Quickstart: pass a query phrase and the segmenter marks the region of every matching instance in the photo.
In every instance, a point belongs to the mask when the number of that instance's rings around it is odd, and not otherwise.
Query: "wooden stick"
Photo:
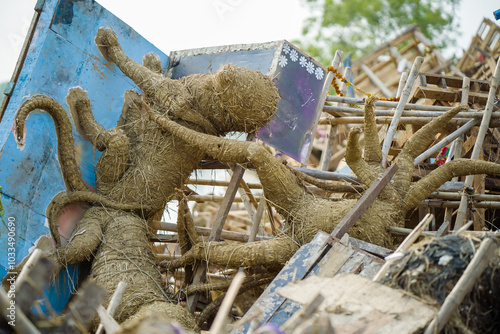
[[[96,334],[101,334],[103,329],[107,330],[106,331],[106,334],[112,334],[119,331],[121,327],[120,326],[109,312],[101,305],[99,305],[97,309],[97,312],[99,316],[101,322],[98,329],[99,331],[98,333],[96,330]]]
[[[11,300],[4,291],[3,289],[0,289],[0,306],[1,310],[6,322],[10,324],[14,324],[14,326],[11,325],[13,330],[17,333],[28,334],[42,334],[27,317],[21,310],[20,308],[11,303]],[[14,310],[10,309],[12,306]]]
[[[261,199],[258,205],[258,207],[252,223],[252,227],[251,232],[248,239],[248,242],[252,242],[255,240],[259,228],[263,213],[265,204],[264,205],[265,200]],[[273,222],[270,223],[273,224]]]
[[[336,227],[331,234],[335,238],[342,239],[343,236],[368,208],[384,188],[390,181],[398,168],[397,164],[393,164],[383,172],[379,178],[373,182],[371,186],[367,189],[361,197]]]
[[[455,286],[446,298],[437,315],[431,322],[425,330],[424,334],[428,334],[439,333],[444,327],[457,307],[458,307],[465,297],[472,289],[474,285],[488,265],[492,256],[497,249],[497,245],[492,238],[487,238],[481,242],[481,245]]]
[[[224,328],[227,321],[227,317],[245,277],[244,272],[240,271],[235,275],[223,301],[216,316],[214,321],[210,329],[209,333],[213,333],[216,334],[225,332]]]
[[[292,315],[287,321],[280,326],[280,330],[284,332],[291,328],[296,327],[297,323],[303,319],[308,319],[321,304],[325,298],[319,291],[308,305]]]
[[[500,77],[500,58],[497,63],[494,75],[492,79],[483,118],[481,123],[470,159],[475,160],[479,159],[480,154],[481,154],[485,137],[490,124],[496,93],[499,87]],[[458,230],[462,225],[465,217],[467,206],[467,197],[464,191],[462,196],[461,203],[459,208],[457,214],[454,230]],[[474,178],[474,175],[468,175],[465,180],[465,189],[472,187]]]
[[[105,311],[114,321],[113,317],[120,303],[124,293],[127,283],[121,280],[118,284],[116,289],[111,298],[108,306]],[[101,334],[105,328],[107,334],[111,334],[114,327],[112,322],[107,322],[111,324],[112,328],[107,328],[102,322],[99,326],[95,334]],[[102,318],[101,315],[100,310],[98,309],[99,316]]]
[[[479,123],[479,119],[472,119],[461,127],[447,136],[424,152],[415,158],[414,163],[415,166],[421,163],[428,158],[464,134]]]
[[[227,240],[230,240],[243,242],[247,242],[250,236],[250,234],[243,233],[239,232],[235,232],[226,230],[221,230],[220,238]],[[172,232],[177,232],[177,225],[174,223],[169,223],[157,221],[151,221],[150,226],[155,229]],[[195,229],[198,234],[202,236],[210,236],[211,228],[195,226]],[[255,240],[263,240],[270,239],[270,237],[262,236],[255,236]]]
[[[397,90],[396,97],[401,95],[402,92],[406,83],[408,77],[408,73],[405,71],[406,72],[402,72],[401,75]],[[395,102],[394,105],[397,106],[397,102]],[[407,105],[408,107],[408,104],[406,104],[405,109]],[[374,104],[377,105],[377,103]]]
[[[396,112],[392,120],[383,143],[382,148],[382,166],[385,167],[389,150],[392,143],[392,140],[395,134],[405,105],[408,101],[411,90],[414,83],[418,75],[419,70],[425,58],[422,57],[417,57],[415,60],[409,75],[404,89],[397,106]]]
[[[36,248],[30,256],[29,258],[23,267],[16,280],[15,284],[19,287],[21,287],[22,283],[27,279],[27,276],[30,271],[40,259],[42,257],[43,253],[40,249]]]
[[[403,252],[407,251],[410,247],[426,229],[430,223],[434,218],[433,214],[428,213],[419,223],[412,231],[403,241],[396,250],[394,254]],[[381,279],[389,268],[392,262],[393,261],[387,260],[378,272],[373,279],[373,281],[377,281]]]
[[[435,111],[439,111],[446,112],[454,107],[436,106],[431,105],[415,104],[408,103],[404,106],[404,110],[412,110]],[[364,105],[366,100],[363,98],[356,98],[327,95],[327,101],[332,102],[339,102],[351,105],[351,104]],[[374,103],[375,106],[390,108],[395,108],[398,106],[398,102],[377,100]],[[473,111],[481,111],[479,110],[470,110]]]
[[[364,124],[364,117],[335,117],[334,118],[322,119],[319,124]],[[398,124],[406,124],[425,125],[431,121],[436,117],[401,117]],[[375,120],[377,124],[390,124],[394,117],[386,116],[377,116]],[[463,125],[470,121],[470,118],[455,118],[450,120],[448,124],[451,125]],[[495,120],[490,124],[492,128],[500,127],[500,120]]]
[[[460,200],[462,194],[450,192],[443,192],[437,191],[430,194],[428,198],[434,198],[448,200]],[[489,201],[496,202],[494,201],[500,202],[500,195],[484,194],[475,194],[471,195],[468,195],[469,199],[477,201]]]
[[[447,159],[447,163],[451,160],[452,154],[455,159],[461,158],[462,154],[462,148],[464,137],[464,135],[460,135],[454,142],[455,146],[454,152],[451,152],[450,148],[450,153]],[[462,97],[461,104],[465,105],[468,103],[468,99],[470,87],[470,80],[468,77],[464,77],[462,83]],[[453,212],[452,208],[446,208],[444,217],[443,221],[443,225],[445,226],[443,233],[449,233]],[[458,181],[458,177],[454,177],[451,181],[454,182]]]
[[[198,185],[217,186],[221,186],[226,187],[229,185],[229,181],[212,180],[198,179],[190,179],[185,183],[188,184]],[[262,185],[259,183],[246,183],[249,189],[262,189]]]
[[[457,201],[429,200],[423,200],[422,204],[427,206],[445,208],[459,208],[461,204],[461,201]],[[479,208],[496,209],[500,209],[500,202],[494,201],[483,201],[479,202],[474,202],[474,207]]]
[[[364,115],[364,110],[359,108],[353,107],[348,107],[327,105],[323,108],[325,112],[333,116],[339,116],[336,114],[341,112],[345,115],[342,116],[354,117],[356,116],[360,117]],[[444,114],[446,111],[437,111],[429,110],[423,109],[425,110],[404,110],[402,113],[402,117],[438,117]],[[481,119],[484,115],[484,111],[464,111],[459,113],[454,117],[459,118],[470,118]],[[395,111],[393,110],[374,110],[375,116],[395,116]],[[491,115],[492,118],[500,118],[500,112],[493,112]],[[325,122],[324,119],[320,119],[320,124]],[[350,114],[351,116],[346,115]]]
[[[468,230],[468,229],[472,224],[473,226],[473,220],[470,220],[458,230],[454,231],[454,234],[458,234],[457,235],[462,233]]]
[[[224,198],[216,215],[214,225],[211,230],[208,241],[215,241],[219,240],[226,219],[230,209],[231,204],[233,201],[242,179],[245,169],[239,165],[236,165]],[[202,264],[198,266],[198,267],[193,276],[193,283],[205,282],[207,266]],[[186,304],[186,308],[193,314],[195,310],[200,296],[201,295],[197,293],[187,297]]]

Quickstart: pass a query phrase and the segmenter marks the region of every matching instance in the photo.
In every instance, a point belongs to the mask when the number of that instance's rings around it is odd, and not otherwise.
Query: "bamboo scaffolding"
[[[477,138],[470,158],[474,160],[478,160],[483,148],[484,139],[487,131],[490,126],[491,117],[493,110],[494,103],[500,80],[500,58],[496,66],[495,72],[492,79],[485,110],[477,136]],[[458,230],[462,227],[466,212],[467,206],[467,195],[463,192],[460,205],[457,214],[454,230]],[[465,180],[465,189],[472,187],[474,178],[474,176],[468,175]]]
[[[339,117],[337,118],[320,119],[319,124],[364,124],[364,117]],[[405,124],[424,125],[428,123],[436,117],[401,117],[398,124]],[[470,118],[454,118],[447,123],[450,125],[463,125],[470,121]],[[380,116],[375,118],[376,124],[391,124],[393,117]],[[500,120],[495,120],[490,123],[490,128],[496,128],[500,127]]]
[[[455,148],[450,150],[449,156],[447,158],[446,162],[449,162],[454,155],[455,159],[461,158],[462,154],[462,148],[464,135],[460,135],[454,142]],[[464,77],[462,83],[462,93],[461,104],[467,104],[470,87],[470,80],[468,77]],[[443,222],[444,229],[448,232],[450,228],[451,224],[451,220],[453,215],[453,211],[452,208],[446,208],[444,217]],[[458,181],[458,177],[452,178],[452,182]]]
[[[364,110],[362,109],[350,107],[328,106],[325,106],[323,110],[333,116],[336,116],[336,111],[354,115],[353,116],[364,116]],[[406,110],[402,112],[402,117],[438,117],[444,114],[444,111],[422,110]],[[480,119],[484,116],[484,112],[480,111],[470,111],[468,112],[460,112],[454,117],[461,118],[469,118]],[[374,112],[375,116],[394,116],[395,112],[394,110],[375,110]],[[500,118],[500,112],[495,112],[490,116],[493,118]],[[450,110],[452,108],[448,108],[446,111]]]

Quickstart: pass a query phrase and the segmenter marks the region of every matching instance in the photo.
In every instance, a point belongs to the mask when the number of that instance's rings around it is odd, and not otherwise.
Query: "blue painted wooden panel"
[[[311,242],[302,246],[294,255],[276,277],[269,285],[245,315],[244,319],[250,319],[260,311],[264,314],[258,317],[262,324],[270,323],[279,327],[295,313],[301,308],[300,304],[285,298],[276,293],[281,288],[288,284],[294,279],[302,279],[305,274],[321,252],[329,235],[320,231],[316,235]],[[247,322],[245,325],[232,331],[231,334],[240,334],[247,333],[251,322]],[[309,275],[314,275],[319,271],[319,267],[315,266]]]
[[[71,117],[65,98],[70,87],[80,86],[88,91],[96,120],[107,129],[114,127],[121,113],[124,91],[135,88],[135,84],[121,73],[114,65],[110,66],[102,58],[93,40],[99,26],[111,26],[118,33],[122,47],[136,62],[142,62],[142,54],[152,51],[159,55],[164,66],[168,65],[169,57],[148,42],[127,25],[94,1],[46,0],[25,60],[13,93],[0,124],[0,184],[3,193],[1,198],[5,209],[3,223],[11,216],[16,219],[16,263],[21,262],[29,253],[40,237],[49,233],[44,211],[54,195],[65,189],[57,154],[56,136],[53,122],[49,115],[39,110],[30,114],[26,123],[27,128],[26,145],[22,150],[18,149],[12,133],[15,115],[22,102],[33,94],[47,94],[61,103]],[[99,155],[88,142],[82,139],[74,129],[73,134],[84,181],[95,186],[94,167]],[[57,294],[49,292],[49,298],[57,311],[62,310],[72,289],[70,282],[74,281],[79,270],[69,270],[70,274],[64,273],[58,283]],[[7,230],[5,224],[0,224],[0,254],[7,254]],[[4,276],[8,267],[8,257],[0,257],[0,277]],[[55,291],[53,286],[49,291]]]
[[[278,58],[276,70],[272,74],[281,97],[275,118],[267,125],[259,131],[259,137],[265,142],[301,162],[306,163],[312,142],[313,131],[315,130],[319,116],[316,111],[326,75],[325,69],[290,44],[285,43]]]

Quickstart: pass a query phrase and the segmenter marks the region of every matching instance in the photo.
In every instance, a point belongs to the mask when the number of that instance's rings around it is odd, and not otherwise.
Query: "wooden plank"
[[[361,216],[369,207],[384,188],[390,181],[396,172],[398,168],[397,164],[393,164],[383,172],[379,178],[369,187],[348,213],[341,221],[330,235],[340,239]]]
[[[439,85],[444,78],[447,87],[457,88],[461,89],[463,85],[463,77],[445,75],[441,74],[426,73],[422,73],[419,75],[425,76],[428,84]],[[487,93],[489,89],[489,82],[485,80],[471,80],[469,84],[473,85],[475,84],[477,88],[475,91],[482,91]]]
[[[216,215],[214,225],[210,233],[208,241],[215,241],[219,240],[223,229],[223,226],[229,212],[232,203],[240,185],[245,169],[239,165],[236,165],[225,195],[220,207]],[[207,266],[203,264],[199,265],[194,274],[192,283],[204,282],[206,278]],[[199,292],[187,297],[186,308],[193,314],[195,310],[200,296]]]
[[[407,295],[401,290],[393,289],[354,274],[340,274],[331,278],[325,277],[312,276],[305,280],[291,283],[279,290],[279,294],[303,305],[309,304],[314,296],[320,292],[324,293],[325,299],[315,314],[320,317],[324,315],[329,318],[335,333],[345,333],[349,334],[360,333],[415,333],[429,322],[435,314],[434,308]]]

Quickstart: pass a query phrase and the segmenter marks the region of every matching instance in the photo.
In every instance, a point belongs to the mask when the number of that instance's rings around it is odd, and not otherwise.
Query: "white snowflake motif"
[[[318,80],[320,80],[324,77],[324,73],[322,69],[319,67],[317,67],[315,71],[315,75]]]
[[[302,66],[300,67],[305,67],[307,63],[307,58],[303,56],[301,56],[299,62],[299,64]]]
[[[286,55],[287,54],[289,53],[291,48],[290,49],[290,45],[286,44],[285,43],[283,47],[283,51]]]
[[[279,58],[279,63],[278,61],[279,66],[283,68],[284,67],[287,65],[288,61],[286,57],[287,56],[281,55]]]
[[[315,69],[314,70],[314,65],[313,63],[309,61],[306,66],[306,69],[309,74],[310,74],[314,73]]]
[[[294,49],[293,48],[290,52],[290,59],[294,62],[296,62],[298,59],[298,52]]]

